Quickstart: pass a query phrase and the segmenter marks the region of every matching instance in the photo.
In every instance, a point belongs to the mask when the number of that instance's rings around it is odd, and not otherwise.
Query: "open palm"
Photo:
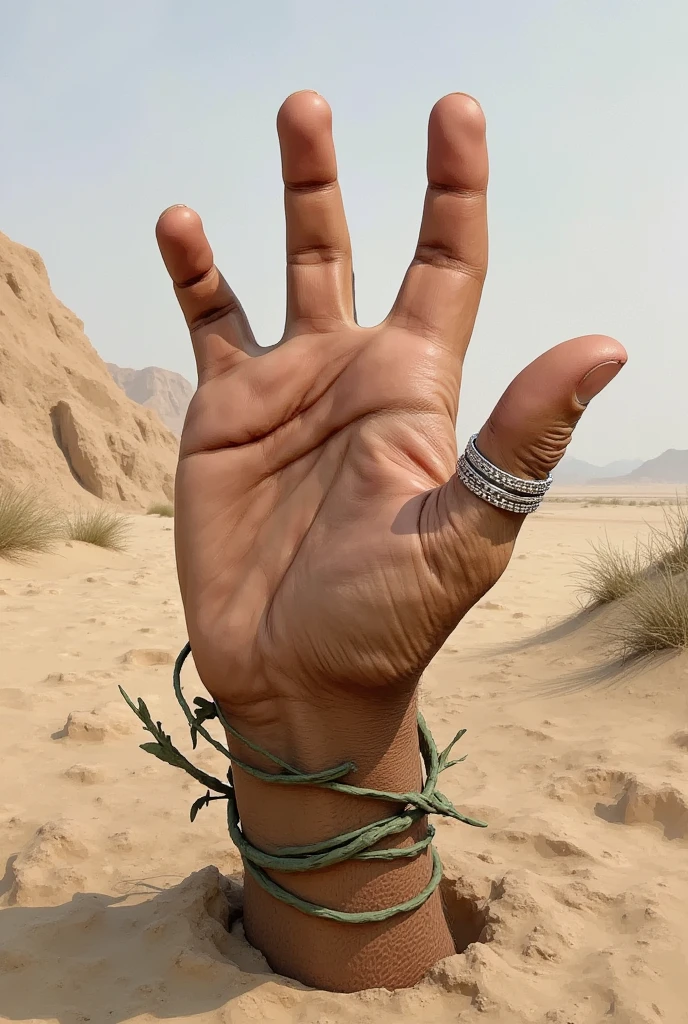
[[[198,216],[185,207],[173,207],[159,218],[158,241],[192,335],[200,379],[183,431],[176,487],[176,551],[189,637],[201,678],[216,700],[239,715],[273,697],[325,701],[347,689],[361,693],[413,686],[427,663],[462,616],[495,581],[508,563],[522,517],[492,508],[469,493],[455,476],[455,429],[462,364],[476,315],[487,264],[486,190],[487,159],[483,113],[473,99],[455,93],[438,102],[430,116],[427,197],[417,250],[389,317],[371,330],[356,325],[350,245],[336,174],[329,108],[316,93],[297,93],[285,101],[278,118],[285,188],[288,302],[284,339],[270,349],[258,346],[236,298],[216,268]],[[562,344],[531,364],[512,384],[481,433],[478,444],[494,462],[523,476],[542,477],[558,463],[588,397],[600,390],[626,360],[622,347],[609,338],[590,336]]]

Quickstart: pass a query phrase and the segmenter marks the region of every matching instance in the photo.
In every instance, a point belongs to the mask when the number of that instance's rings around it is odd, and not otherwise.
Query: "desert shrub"
[[[129,523],[126,518],[114,510],[105,507],[92,510],[79,509],[66,518],[66,533],[69,539],[79,541],[114,550],[121,550],[126,546],[126,542],[129,531]]]
[[[13,488],[0,489],[0,556],[8,560],[21,561],[32,553],[43,552],[50,549],[55,541],[63,534],[63,520],[60,510],[39,498],[31,489],[18,490]]]
[[[170,503],[154,503],[148,508],[147,515],[155,515],[165,517],[174,517],[174,506]]]
[[[665,507],[663,513],[663,526],[651,528],[651,541],[657,568],[671,574],[679,574],[688,571],[688,503],[684,500],[678,500],[675,505]]]
[[[652,548],[648,545],[642,545],[638,540],[630,551],[612,545],[607,537],[603,542],[593,544],[591,553],[581,556],[578,561],[580,567],[573,575],[580,593],[593,605],[606,604],[627,596],[645,579],[652,560]]]
[[[626,600],[613,621],[607,624],[605,638],[612,652],[625,659],[663,651],[688,648],[688,574],[677,575],[664,571],[645,581]]]

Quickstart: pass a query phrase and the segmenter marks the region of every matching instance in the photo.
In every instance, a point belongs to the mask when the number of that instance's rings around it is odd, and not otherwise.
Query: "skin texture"
[[[285,192],[288,313],[283,337],[274,347],[258,347],[239,302],[217,269],[198,214],[180,205],[160,216],[156,236],[193,341],[200,381],[184,427],[176,485],[175,536],[179,579],[190,641],[201,680],[240,733],[309,772],[352,759],[359,769],[347,782],[395,791],[419,788],[421,777],[415,721],[417,684],[424,668],[469,608],[495,583],[507,565],[524,518],[495,509],[468,493],[455,474],[455,430],[462,366],[476,316],[487,265],[486,194],[488,171],[484,115],[476,101],[460,93],[443,97],[431,111],[428,135],[428,187],[417,249],[390,315],[378,327],[362,328],[355,321],[351,252],[336,171],[329,106],[316,92],[290,95],[277,115]],[[437,894],[417,911],[377,925],[341,925],[308,917],[275,900],[246,879],[244,930],[274,969],[310,985],[340,991],[412,985],[454,948]],[[480,432],[478,446],[491,461],[526,478],[542,478],[558,464],[584,407],[616,374],[627,358],[621,344],[594,334],[566,342],[542,355],[515,379]],[[264,849],[316,841],[379,818],[395,808],[313,789],[274,787],[235,771],[237,798],[246,836]],[[428,853],[406,863],[354,862],[307,875],[274,878],[313,902],[348,911],[390,906],[420,891],[431,876]],[[259,767],[275,770],[232,739],[232,752]],[[423,823],[404,840],[410,844],[424,832]]]

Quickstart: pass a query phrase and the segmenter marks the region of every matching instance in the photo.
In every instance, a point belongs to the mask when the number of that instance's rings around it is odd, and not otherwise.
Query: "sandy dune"
[[[567,1024],[671,1022],[688,1021],[684,998],[688,887],[688,659],[660,659],[641,671],[627,672],[607,662],[603,616],[563,622],[576,606],[570,576],[575,557],[596,536],[629,541],[662,511],[654,508],[552,504],[531,518],[506,577],[469,615],[429,668],[423,684],[423,707],[440,746],[462,725],[468,760],[443,776],[444,790],[463,809],[490,822],[489,830],[474,830],[450,820],[438,822],[438,845],[448,870],[446,894],[465,953],[446,960],[415,990],[341,996],[312,991],[272,974],[235,925],[231,935],[223,926],[238,898],[239,859],[227,841],[221,806],[211,805],[190,825],[187,810],[200,791],[192,780],[137,750],[145,736],[117,693],[117,684],[142,697],[184,750],[189,739],[171,692],[171,662],[186,638],[175,578],[170,521],[135,516],[129,552],[115,555],[74,543],[23,568],[0,564],[3,654],[0,694],[3,770],[0,812],[0,967],[0,1020],[98,1024],[173,1020],[197,1024],[453,1022]],[[220,768],[212,751],[200,750],[198,762]]]

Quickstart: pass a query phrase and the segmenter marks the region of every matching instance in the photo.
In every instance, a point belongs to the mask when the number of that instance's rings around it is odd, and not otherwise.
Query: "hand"
[[[433,108],[429,125],[428,188],[417,250],[392,311],[380,326],[365,329],[355,322],[350,243],[336,172],[329,107],[317,93],[292,94],[278,115],[287,222],[287,318],[283,339],[271,348],[258,347],[239,303],[216,267],[198,215],[182,206],[164,212],[156,229],[160,247],[191,333],[200,379],[183,431],[176,487],[176,540],[179,575],[191,644],[202,680],[216,699],[241,718],[255,702],[297,694],[313,701],[363,690],[411,686],[462,616],[496,581],[508,563],[523,517],[496,510],[470,494],[455,477],[455,427],[463,359],[471,336],[487,265],[486,191],[488,167],[483,113],[475,101],[461,94],[448,95]],[[594,382],[605,384],[626,360],[622,347],[611,339],[595,336],[570,341],[546,353],[515,380],[480,434],[478,445],[499,466],[526,477],[542,478],[559,463],[583,408],[575,398],[581,378],[602,362]]]
[[[497,580],[509,561],[523,517],[495,509],[472,495],[455,475],[455,427],[463,359],[471,336],[487,266],[486,192],[488,167],[483,112],[473,99],[456,93],[437,102],[429,121],[427,194],[417,250],[387,320],[365,329],[355,319],[350,243],[337,180],[329,107],[318,94],[306,92],[289,97],[278,115],[287,222],[287,317],[283,338],[271,348],[259,348],[236,297],[216,268],[198,215],[183,206],[164,211],[157,226],[158,242],[193,339],[199,382],[184,425],[176,485],[175,536],[179,578],[191,646],[201,679],[236,729],[265,748],[310,772],[354,759],[357,785],[403,793],[420,785],[414,694],[421,672],[465,613]],[[275,968],[312,985],[340,990],[414,984],[432,963],[454,950],[437,893],[415,913],[379,926],[341,925],[309,918],[265,894],[246,878],[244,916],[246,934]],[[514,380],[480,433],[477,445],[495,464],[522,477],[543,478],[561,459],[586,402],[617,373],[627,356],[613,339],[592,335],[564,343],[541,356]],[[235,769],[234,776],[242,825],[251,842],[264,848],[315,842],[384,815],[380,804],[259,783]],[[348,862],[337,869],[275,879],[304,898],[349,911],[394,905],[422,890],[429,878],[430,861],[423,856],[390,868],[382,861]],[[230,750],[250,761],[253,755],[230,741]]]

